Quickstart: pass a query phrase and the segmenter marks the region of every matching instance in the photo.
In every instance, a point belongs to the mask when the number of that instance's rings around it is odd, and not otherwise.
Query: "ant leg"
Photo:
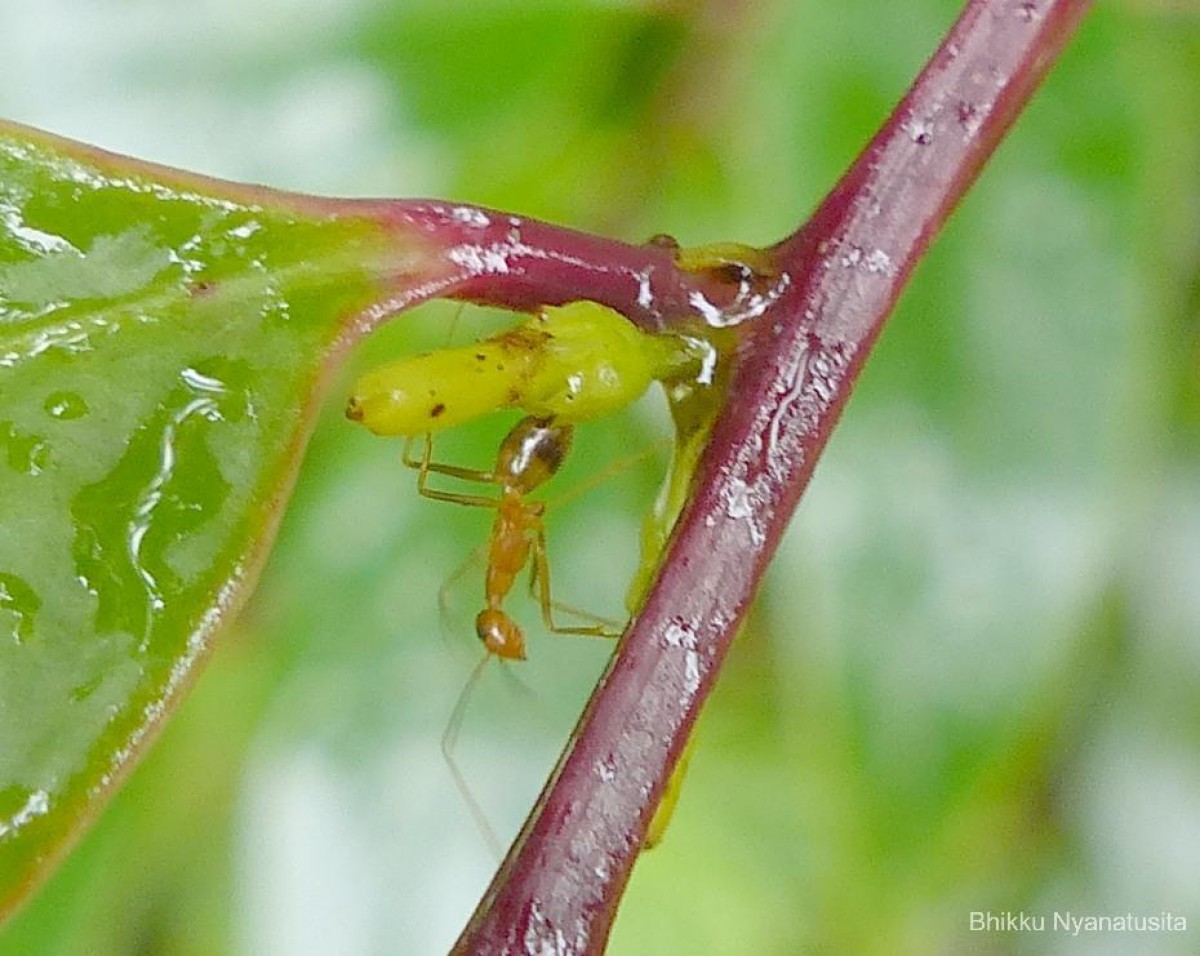
[[[563,493],[545,502],[545,511],[556,510],[598,486],[631,469],[647,459],[670,447],[670,443],[665,441],[654,443],[638,452],[611,462],[598,472],[577,483]]]
[[[503,848],[482,807],[474,796],[454,756],[455,750],[470,698],[492,655],[486,653],[472,671],[457,699],[441,739],[442,754],[456,786],[474,821],[496,859],[503,859]]]
[[[431,461],[433,439],[431,433],[425,433],[421,436],[423,444],[421,458],[414,458],[411,453],[411,447],[416,438],[411,436],[406,439],[402,455],[402,461],[405,466],[420,472],[442,474],[468,481],[483,483],[494,483],[495,479],[491,472],[472,469]]]
[[[555,612],[567,614],[580,619],[593,622],[604,631],[603,636],[614,638],[618,637],[623,627],[623,623],[615,619],[596,614],[557,599],[552,599],[550,603],[552,608]]]
[[[467,574],[483,564],[487,547],[485,543],[475,548],[450,576],[445,579],[439,587],[437,595],[437,603],[439,614],[439,623],[443,640],[450,646],[459,647],[459,642],[452,639],[451,635],[459,629],[452,623],[452,597],[462,580]]]
[[[619,636],[624,624],[614,619],[598,615],[560,600],[551,598],[549,602],[551,609],[557,612],[564,613],[583,620],[592,621],[603,632],[600,636],[615,638]],[[542,598],[538,586],[540,579],[538,568],[538,561],[531,562],[531,572],[529,580],[529,594],[540,602]],[[550,629],[561,634],[565,630],[560,627],[555,627]],[[548,558],[545,563],[548,569]]]
[[[430,473],[445,475],[463,480],[487,484],[495,483],[491,473],[444,464],[431,461],[432,449],[432,436],[427,432],[423,437],[423,451],[420,459],[414,459],[411,455],[412,438],[407,439],[402,456],[403,465],[418,471],[417,485],[419,494],[432,500],[445,501],[470,506],[495,508],[496,500],[485,496],[461,494],[428,487],[428,477]]]
[[[552,600],[544,529],[539,522],[535,529],[531,567],[530,589],[538,598],[544,624],[549,631],[560,634],[601,637],[612,639],[620,636],[620,632],[609,625],[615,623],[575,609]],[[603,623],[581,626],[564,626],[556,623],[553,612],[556,608]]]

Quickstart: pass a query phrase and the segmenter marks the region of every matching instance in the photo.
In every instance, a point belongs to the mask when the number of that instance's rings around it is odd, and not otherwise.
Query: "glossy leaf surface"
[[[16,128],[0,126],[0,728],[0,900],[11,902],[48,862],[126,769],[189,679],[218,625],[254,577],[291,481],[325,355],[337,342],[344,321],[378,293],[371,266],[398,254],[377,225],[365,219],[341,218],[285,195],[209,182],[132,163]]]

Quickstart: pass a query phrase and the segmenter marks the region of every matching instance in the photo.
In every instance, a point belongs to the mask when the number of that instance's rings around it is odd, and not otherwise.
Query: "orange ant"
[[[616,636],[603,625],[563,626],[554,619],[544,525],[545,504],[526,498],[557,472],[570,449],[575,426],[550,417],[526,416],[516,423],[500,443],[494,467],[490,472],[431,462],[432,438],[426,434],[421,459],[412,459],[409,446],[405,448],[404,464],[418,471],[418,491],[423,497],[470,506],[496,509],[488,545],[484,592],[485,606],[475,618],[476,633],[490,655],[509,660],[523,660],[526,656],[523,630],[502,606],[524,566],[530,565],[530,592],[538,598],[545,627],[553,633],[604,637]],[[430,472],[498,487],[497,497],[464,494],[428,487]]]
[[[485,471],[432,462],[432,436],[425,434],[421,458],[411,457],[411,441],[405,445],[403,464],[418,471],[417,491],[426,498],[469,506],[496,509],[488,544],[484,586],[485,606],[475,618],[476,633],[487,652],[471,674],[456,703],[442,739],[442,751],[457,786],[481,832],[498,858],[502,849],[484,812],[475,799],[453,756],[466,705],[475,684],[490,659],[524,660],[526,656],[524,632],[502,606],[526,564],[530,566],[529,591],[538,598],[545,627],[553,633],[613,638],[618,635],[601,624],[565,626],[555,622],[553,608],[563,606],[552,600],[544,525],[545,503],[527,498],[557,472],[570,449],[575,426],[552,417],[526,416],[515,424],[500,443],[493,470]],[[498,496],[472,495],[430,488],[427,479],[431,473],[498,487]]]
[[[554,621],[543,524],[544,504],[527,501],[527,496],[555,474],[570,448],[575,423],[604,416],[637,400],[653,381],[702,379],[715,360],[714,348],[700,337],[646,334],[616,312],[594,302],[578,301],[559,307],[544,307],[532,319],[492,338],[466,347],[438,350],[397,360],[360,377],[348,402],[346,415],[377,434],[407,437],[403,462],[418,471],[418,493],[430,499],[495,509],[485,580],[485,607],[476,618],[476,631],[491,656],[518,661],[525,658],[524,635],[501,605],[526,564],[531,564],[530,591],[538,597],[547,630],[562,634],[613,636],[603,625],[561,626]],[[526,413],[501,442],[493,470],[483,471],[432,462],[432,434],[504,407],[519,407]],[[427,487],[430,472],[498,488],[496,497],[444,491]],[[419,460],[411,456],[411,442],[422,435],[425,447]]]
[[[346,415],[378,435],[406,437],[403,464],[418,471],[417,488],[422,497],[495,511],[487,549],[483,609],[476,615],[476,633],[487,651],[463,688],[442,738],[442,750],[454,779],[480,829],[499,856],[499,844],[452,756],[470,692],[491,659],[524,660],[526,655],[524,631],[502,606],[526,564],[530,567],[529,590],[538,599],[545,628],[554,633],[614,638],[615,626],[552,600],[544,523],[546,505],[528,498],[558,471],[570,449],[576,423],[601,417],[635,402],[653,381],[709,383],[717,357],[715,347],[703,337],[646,334],[619,314],[594,302],[578,301],[559,307],[545,307],[527,322],[490,339],[461,348],[444,349],[404,358],[367,373],[358,381],[348,403]],[[502,439],[492,470],[485,471],[432,462],[432,434],[506,407],[521,408],[526,414]],[[430,473],[496,488],[495,495],[458,493],[429,487]],[[555,621],[556,608],[597,623],[564,627]],[[723,252],[698,259],[700,267],[724,267],[729,256]],[[420,437],[424,444],[419,459],[412,456],[412,443]]]

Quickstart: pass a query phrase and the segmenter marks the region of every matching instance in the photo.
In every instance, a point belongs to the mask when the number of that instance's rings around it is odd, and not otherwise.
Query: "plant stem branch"
[[[586,298],[617,310],[646,331],[659,332],[690,323],[733,324],[758,316],[783,293],[780,281],[730,282],[719,275],[680,269],[670,247],[651,242],[636,245],[481,207],[432,201],[319,200],[305,197],[304,202],[335,215],[370,218],[397,232],[402,246],[414,236],[429,240],[413,264],[399,263],[395,269],[396,297],[382,300],[356,319],[347,335],[351,342],[404,309],[433,297],[452,297],[521,312]]]
[[[542,953],[593,954],[602,952],[646,826],[751,599],[872,345],[916,262],[1062,49],[1089,5],[1086,0],[972,0],[896,110],[806,225],[774,248],[783,279],[760,303],[736,360],[731,390],[698,469],[692,497],[682,514],[647,602],[627,632],[538,804],[453,951],[460,954]],[[528,256],[518,282],[494,271],[472,276],[466,294],[493,301],[515,291],[535,302],[560,295],[557,284],[541,280],[549,261]],[[672,310],[648,310],[635,282],[620,284],[618,271],[595,270],[596,288],[581,281],[561,296],[597,298],[626,312],[632,299],[642,320],[651,325]],[[693,301],[677,275],[661,292],[674,305]]]

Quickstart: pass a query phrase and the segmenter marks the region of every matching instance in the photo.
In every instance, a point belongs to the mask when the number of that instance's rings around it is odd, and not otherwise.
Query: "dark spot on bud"
[[[429,414],[431,418],[436,418],[442,415],[446,409],[446,404],[439,402],[432,407]]]

